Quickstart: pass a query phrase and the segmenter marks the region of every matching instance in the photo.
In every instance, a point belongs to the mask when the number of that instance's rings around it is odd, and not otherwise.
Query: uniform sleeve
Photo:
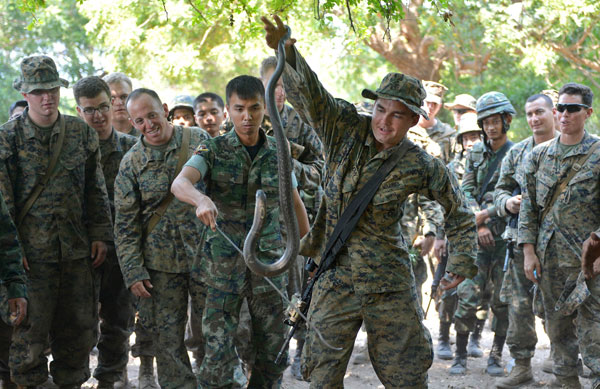
[[[312,192],[317,191],[322,181],[325,163],[323,153],[323,146],[321,141],[315,131],[304,123],[300,123],[301,129],[301,139],[303,144],[296,148],[294,147],[295,143],[291,142],[292,155],[293,159],[293,169],[301,189]]]
[[[87,126],[89,136],[88,141],[88,155],[86,160],[85,173],[85,180],[86,212],[88,220],[88,234],[91,241],[113,241],[112,227],[110,206],[105,181],[100,162],[100,154],[98,137],[96,131]]]
[[[501,217],[512,216],[506,209],[506,203],[513,195],[514,190],[519,187],[519,185],[516,180],[516,168],[515,163],[516,153],[511,149],[506,157],[502,161],[500,173],[494,192],[494,203],[497,215]]]
[[[26,277],[22,262],[22,250],[19,243],[17,231],[2,195],[0,193],[0,248],[0,281],[7,286],[7,299],[27,297],[26,288]]]
[[[477,270],[475,262],[477,247],[477,236],[474,215],[466,205],[466,201],[455,180],[452,179],[451,174],[439,159],[433,159],[426,168],[426,175],[427,187],[420,192],[430,199],[438,202],[445,212],[445,232],[450,243],[449,248],[449,261],[447,267],[447,271],[469,278],[475,277]]]
[[[424,196],[420,195],[419,198],[419,218],[423,223],[422,233],[424,237],[431,234],[438,236],[438,231],[443,230],[444,218],[444,212],[441,206],[436,202],[428,199]]]
[[[476,200],[474,195],[476,187],[476,177],[477,171],[473,164],[472,157],[471,159],[472,153],[468,152],[465,164],[465,172],[461,188],[465,196],[468,205],[474,213],[478,212],[481,210],[479,205]]]
[[[522,198],[519,215],[518,242],[519,247],[527,243],[536,245],[539,227],[538,223],[539,217],[539,207],[536,201],[536,180],[535,173],[537,170],[537,159],[534,154],[535,149],[525,163],[523,169],[524,186],[522,188]]]
[[[141,205],[141,195],[137,183],[129,165],[129,160],[123,160],[115,182],[115,225],[114,229],[115,241],[118,257],[125,284],[129,288],[136,282],[151,278],[144,265],[144,260],[142,252],[143,224]]]

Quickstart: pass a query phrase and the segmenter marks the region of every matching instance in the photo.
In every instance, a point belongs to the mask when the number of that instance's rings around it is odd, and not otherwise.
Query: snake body
[[[255,210],[253,223],[245,240],[243,250],[245,263],[251,271],[260,276],[272,277],[283,273],[296,258],[299,252],[299,229],[292,196],[292,162],[287,140],[283,130],[283,125],[275,101],[275,90],[277,82],[283,72],[285,63],[285,42],[291,35],[291,30],[287,26],[287,34],[278,42],[278,60],[276,68],[266,87],[266,108],[271,120],[277,147],[280,211],[282,215],[287,234],[285,253],[272,264],[266,264],[257,259],[256,249],[266,215],[266,195],[261,189],[256,192]]]

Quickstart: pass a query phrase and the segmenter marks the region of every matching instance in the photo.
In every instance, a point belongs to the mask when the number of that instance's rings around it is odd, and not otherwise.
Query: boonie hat
[[[427,114],[421,107],[426,96],[426,92],[420,80],[411,76],[399,73],[388,73],[382,81],[378,89],[374,91],[369,89],[362,89],[362,97],[373,100],[380,98],[398,101],[406,105],[412,111],[428,119]]]
[[[47,90],[57,87],[68,87],[69,84],[67,80],[60,78],[54,61],[50,57],[43,55],[35,55],[24,58],[20,64],[21,72],[20,77],[14,80],[13,87],[17,90],[24,93],[29,93],[34,90],[38,89]]]
[[[426,91],[426,96],[425,101],[441,104],[445,93],[448,89],[447,87],[439,83],[432,81],[423,81],[423,84]]]
[[[450,110],[462,108],[466,109],[470,109],[476,112],[476,99],[472,96],[468,94],[460,94],[454,97],[454,101],[450,103],[445,103],[445,108]]]

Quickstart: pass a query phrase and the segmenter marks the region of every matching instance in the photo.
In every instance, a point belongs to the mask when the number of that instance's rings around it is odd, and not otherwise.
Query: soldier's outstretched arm
[[[216,220],[218,213],[217,208],[210,198],[198,190],[194,185],[202,179],[202,175],[198,169],[190,166],[184,166],[181,172],[175,179],[171,187],[171,192],[181,201],[193,205],[196,209],[196,216],[200,219],[202,223],[208,226],[214,231],[216,231]]]

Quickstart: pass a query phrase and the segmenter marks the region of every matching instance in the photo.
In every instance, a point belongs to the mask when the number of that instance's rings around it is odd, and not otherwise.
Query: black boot
[[[501,359],[503,347],[507,336],[501,336],[495,335],[493,342],[492,350],[490,352],[488,360],[488,365],[486,371],[489,375],[494,376],[504,376],[504,369],[501,364]]]
[[[454,375],[463,375],[466,373],[467,361],[467,345],[468,341],[469,333],[457,333],[456,340],[456,351],[454,360],[452,365],[449,370],[449,374]]]
[[[453,357],[449,339],[449,333],[451,322],[444,322],[440,321],[440,325],[438,343],[437,349],[436,353],[437,357],[443,360],[452,360]]]
[[[483,356],[483,352],[480,347],[480,343],[481,334],[486,320],[477,320],[474,331],[471,334],[469,343],[467,349],[469,357],[473,357],[478,358]]]
[[[303,381],[302,375],[301,372],[301,360],[302,350],[305,342],[303,338],[302,340],[297,340],[297,344],[296,348],[291,367],[291,373],[293,377],[297,380]]]

